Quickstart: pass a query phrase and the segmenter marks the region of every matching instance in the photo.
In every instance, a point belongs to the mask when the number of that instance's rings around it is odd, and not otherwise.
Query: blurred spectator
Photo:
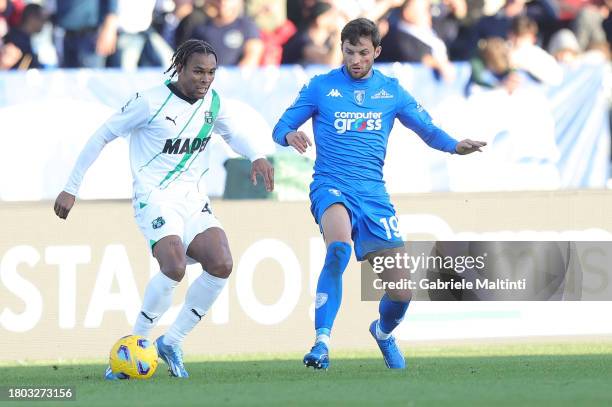
[[[511,54],[511,63],[513,67],[524,71],[540,82],[551,85],[555,85],[560,84],[563,78],[563,72],[555,59],[543,49],[536,44],[537,40],[538,27],[535,21],[524,15],[513,18],[509,37],[512,45]]]
[[[107,66],[112,67],[120,67],[124,69],[135,69],[142,65],[141,60],[146,59],[146,66],[164,66],[170,63],[173,51],[161,36],[152,29],[153,13],[157,0],[118,0],[118,25],[119,31],[116,52],[108,57]]]
[[[22,0],[0,0],[0,38],[4,37],[9,31],[10,27],[14,27],[18,25],[21,19],[21,15],[25,6]]]
[[[248,4],[249,15],[253,18],[259,29],[264,48],[260,65],[279,65],[282,60],[283,46],[296,32],[296,28],[294,24],[286,18],[286,0],[251,0]]]
[[[570,29],[565,28],[560,30],[553,35],[549,43],[548,49],[550,54],[560,63],[572,63],[577,59],[581,51],[581,50],[575,35]]]
[[[494,15],[482,17],[476,24],[477,40],[490,38],[494,37],[507,39],[511,27],[511,23],[514,18],[525,13],[525,0],[506,0],[504,6],[496,13]]]
[[[161,17],[157,22],[161,33],[165,41],[174,48],[177,48],[176,41],[178,28],[181,22],[194,11],[194,0],[173,0],[168,8],[164,7],[168,1],[158,0],[158,5],[161,1],[162,6],[158,6],[158,13]],[[181,43],[188,39],[189,37],[182,39]],[[202,19],[199,23],[200,23],[204,20]]]
[[[350,20],[361,17],[367,18],[376,22],[388,13],[393,8],[401,7],[406,0],[337,0],[332,2],[344,16],[348,20]]]
[[[107,66],[112,67],[118,67],[130,69],[135,69],[138,65],[139,60],[147,40],[147,32],[151,25],[155,3],[156,0],[117,0],[118,36],[116,47],[116,52],[109,56],[107,62]]]
[[[420,62],[434,69],[447,80],[452,80],[454,72],[449,62],[446,46],[432,28],[432,23],[429,0],[407,0],[401,10],[400,20],[390,27],[389,33],[382,40],[382,51],[378,60],[382,62]]]
[[[506,0],[504,6],[494,15],[482,17],[476,24],[476,41],[492,37],[508,38],[509,33],[513,19],[521,15],[527,15],[531,18],[536,21],[541,30],[543,43],[546,44],[551,35],[559,28],[559,9],[557,4],[557,0],[533,0],[526,4],[526,0]]]
[[[95,68],[104,68],[106,57],[114,53],[116,48],[118,20],[117,15],[117,0],[56,0],[56,25],[64,30],[62,53],[63,67],[70,68],[82,67]]]
[[[591,4],[587,5],[579,11],[572,25],[573,30],[580,46],[583,51],[590,47],[593,44],[599,44],[607,42],[606,33],[604,29],[604,22],[608,17],[610,13],[611,0],[593,0]]]
[[[192,37],[209,42],[216,50],[220,65],[258,66],[263,53],[263,44],[260,38],[258,29],[252,19],[243,15],[243,0],[210,0],[205,3],[205,8],[208,18],[194,30]]]
[[[438,35],[445,43],[449,47],[458,35],[460,21],[467,16],[467,4],[465,0],[432,0],[430,10],[432,22],[432,26]]]
[[[7,20],[7,16],[10,15],[10,10],[8,0],[0,0],[0,38],[4,37],[8,32],[9,28],[8,22]]]
[[[466,0],[437,0],[432,2],[431,8],[432,22],[432,28],[444,42],[448,50],[448,53],[451,60],[465,60],[469,58],[468,53],[464,51],[469,43],[472,34],[464,22],[467,18],[468,7]]]
[[[0,38],[7,34],[10,27],[14,27],[18,26],[21,20],[23,11],[25,7],[24,0],[0,0]]]
[[[23,11],[20,24],[16,27],[11,28],[3,40],[4,44],[0,53],[0,69],[20,69],[39,68],[40,66],[37,56],[33,49],[31,39],[32,35],[40,32],[45,24],[46,17],[41,6],[37,4],[28,4]]]
[[[309,17],[308,24],[303,28],[298,30],[296,34],[287,42],[283,48],[283,53],[282,64],[326,64],[332,66],[339,66],[342,60],[342,54],[340,44],[340,32],[343,25],[343,20],[334,6],[326,2],[318,1],[309,9],[307,14]]]
[[[579,11],[585,6],[589,4],[593,0],[557,0],[559,11],[559,18],[564,21],[573,21],[576,17]]]
[[[295,25],[298,30],[302,30],[306,28],[310,20],[309,12],[313,7],[319,0],[286,0],[287,12],[287,18]]]
[[[469,25],[474,25],[477,21],[481,19],[484,13],[484,9],[487,2],[486,0],[466,0],[467,10],[465,19],[465,23]]]
[[[22,53],[18,47],[13,44],[4,44],[0,42],[0,71],[9,69],[22,57]]]
[[[519,75],[513,71],[510,62],[510,49],[505,39],[493,37],[479,42],[478,52],[478,56],[470,60],[472,73],[466,90],[468,96],[477,90],[481,90],[504,89],[508,94],[512,94],[519,85],[521,81]]]
[[[192,10],[185,16],[181,19],[176,29],[174,42],[173,44],[175,49],[179,47],[184,42],[192,37],[195,30],[198,26],[203,25],[208,18],[204,10],[204,0],[194,0]]]

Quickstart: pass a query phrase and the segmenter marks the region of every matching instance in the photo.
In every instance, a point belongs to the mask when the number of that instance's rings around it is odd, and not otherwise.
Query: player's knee
[[[161,271],[167,276],[173,280],[180,282],[185,277],[186,264],[183,262],[182,264],[180,263],[168,265],[163,267]]]
[[[166,256],[166,257],[161,265],[161,270],[165,275],[174,280],[180,282],[183,278],[185,274],[186,270],[186,260],[185,256],[181,253]]]
[[[344,271],[349,263],[352,250],[350,244],[345,242],[334,241],[328,245],[327,250],[325,261],[325,265],[324,269],[341,276]]]
[[[224,278],[224,279],[229,277],[232,271],[233,267],[233,262],[231,257],[223,259],[220,259],[207,265],[206,270],[209,274],[219,278]]]

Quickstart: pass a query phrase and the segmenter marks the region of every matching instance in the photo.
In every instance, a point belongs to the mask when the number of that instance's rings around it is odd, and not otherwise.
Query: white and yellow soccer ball
[[[148,379],[153,375],[158,365],[158,354],[154,343],[141,336],[133,335],[129,335],[121,338],[114,344],[110,353],[109,361],[112,372],[120,377],[124,379]]]

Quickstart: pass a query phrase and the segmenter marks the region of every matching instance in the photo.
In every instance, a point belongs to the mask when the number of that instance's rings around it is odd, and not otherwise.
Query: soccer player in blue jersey
[[[296,101],[286,110],[273,130],[273,138],[280,145],[293,147],[302,154],[313,144],[307,135],[297,129],[312,116],[316,151],[313,180],[310,187],[311,211],[322,232],[327,249],[324,265],[318,280],[315,307],[316,341],[310,352],[304,356],[304,365],[326,370],[329,366],[329,345],[331,329],[341,302],[342,290],[342,275],[350,259],[352,239],[357,260],[370,260],[379,256],[391,255],[403,246],[398,229],[397,219],[383,180],[383,167],[388,138],[396,118],[405,126],[417,133],[430,147],[452,154],[468,154],[480,150],[486,143],[467,139],[459,142],[434,125],[429,115],[397,81],[372,68],[374,60],[381,52],[380,35],[374,23],[368,19],[360,18],[348,23],[341,32],[342,67],[314,77],[302,88]],[[387,290],[380,303],[379,318],[370,324],[370,332],[376,341],[389,368],[405,368],[405,360],[392,335],[393,329],[402,321],[411,298],[410,290]],[[382,281],[394,281],[408,276],[406,270],[390,268],[382,272]]]

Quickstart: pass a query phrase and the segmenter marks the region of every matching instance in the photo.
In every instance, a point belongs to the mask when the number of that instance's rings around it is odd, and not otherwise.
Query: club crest
[[[362,105],[365,99],[365,90],[355,90],[354,93],[354,99],[357,104]]]
[[[213,118],[212,113],[211,111],[205,111],[204,113],[205,119],[205,123],[210,124],[214,123],[213,122]]]

